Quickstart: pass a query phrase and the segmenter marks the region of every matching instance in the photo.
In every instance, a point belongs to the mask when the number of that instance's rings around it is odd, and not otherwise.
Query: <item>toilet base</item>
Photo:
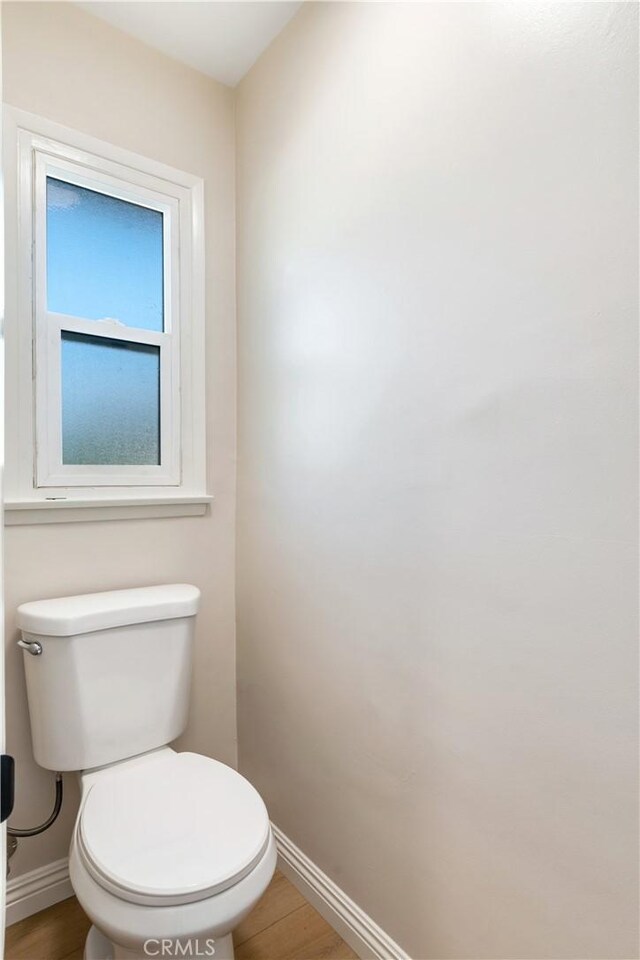
[[[195,940],[173,946],[170,942],[154,940],[148,942],[147,949],[140,952],[131,951],[109,941],[96,927],[92,926],[87,937],[84,952],[84,960],[177,960],[200,960],[206,958],[217,960],[234,960],[234,951],[231,933],[221,937],[204,939],[198,944]]]
[[[83,956],[84,960],[113,960],[113,945],[100,932],[94,925],[92,925],[87,936]]]

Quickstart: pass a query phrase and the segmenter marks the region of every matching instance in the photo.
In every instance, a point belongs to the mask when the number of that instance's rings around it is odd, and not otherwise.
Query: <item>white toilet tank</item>
[[[198,588],[183,583],[93,594],[25,603],[18,608],[18,624],[25,642],[37,645],[23,651],[34,755],[39,765],[52,770],[85,770],[134,756],[171,742],[184,730],[187,720],[195,617],[200,595]]]

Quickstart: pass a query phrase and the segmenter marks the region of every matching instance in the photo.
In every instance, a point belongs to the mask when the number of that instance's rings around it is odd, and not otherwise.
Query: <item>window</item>
[[[15,359],[9,379],[6,497],[10,511],[48,512],[48,522],[67,507],[140,505],[148,509],[118,515],[156,515],[203,512],[206,501],[204,467],[204,430],[202,181],[10,108],[5,126],[7,247],[15,252],[15,291],[7,290],[7,360]],[[15,246],[9,241],[15,228]]]
[[[99,177],[85,167],[34,151],[36,407],[36,483],[38,487],[85,486],[179,485],[180,477],[179,366],[180,317],[177,302],[179,279],[178,203],[174,199],[104,174]]]

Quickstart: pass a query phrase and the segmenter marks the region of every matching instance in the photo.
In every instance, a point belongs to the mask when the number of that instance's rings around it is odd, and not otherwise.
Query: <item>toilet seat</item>
[[[102,772],[89,789],[79,815],[76,836],[78,854],[88,872],[100,886],[129,903],[158,906],[170,906],[202,900],[230,887],[249,874],[263,856],[270,840],[270,825],[265,805],[253,786],[233,769],[217,761],[195,754],[165,751],[144,763],[119,764]]]

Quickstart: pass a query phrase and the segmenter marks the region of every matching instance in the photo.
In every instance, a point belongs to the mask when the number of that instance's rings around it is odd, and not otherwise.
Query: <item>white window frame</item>
[[[204,335],[204,228],[203,180],[11,107],[4,107],[5,193],[8,279],[6,321],[7,376],[6,522],[15,523],[202,514],[211,498],[206,494]],[[163,212],[165,259],[165,325],[162,333],[112,323],[50,313],[46,303],[46,176],[51,176]],[[62,330],[159,346],[161,362],[161,464],[150,466],[72,466],[61,463],[60,339]]]
[[[179,485],[181,477],[180,448],[180,418],[176,415],[180,407],[179,252],[179,205],[177,200],[115,178],[102,172],[88,172],[86,166],[54,158],[36,146],[33,150],[34,170],[34,238],[35,355],[36,487]],[[164,330],[159,332],[126,326],[113,322],[91,320],[54,313],[47,309],[47,177],[56,179],[127,201],[142,204],[163,214],[164,254]],[[62,463],[61,372],[61,337],[63,331],[157,347],[160,354],[160,440],[161,463],[157,465],[70,465]]]

